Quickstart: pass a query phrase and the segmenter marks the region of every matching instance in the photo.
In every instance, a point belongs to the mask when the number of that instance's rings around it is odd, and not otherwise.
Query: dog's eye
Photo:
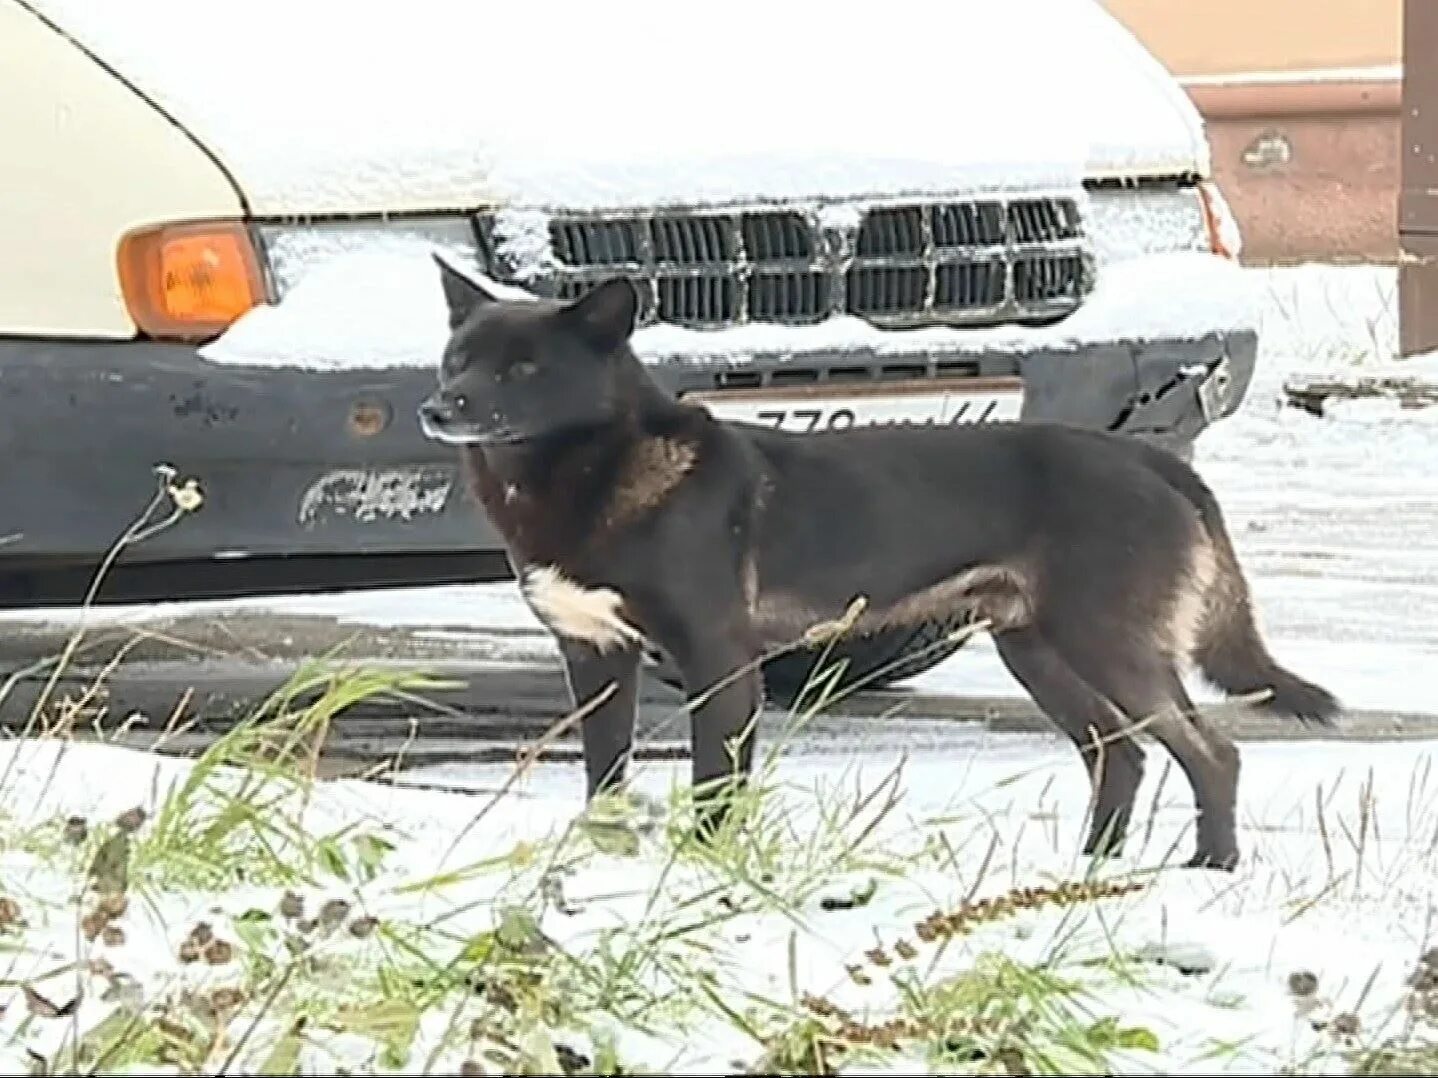
[[[464,410],[467,405],[467,398],[461,394],[453,397],[453,405],[456,410]]]

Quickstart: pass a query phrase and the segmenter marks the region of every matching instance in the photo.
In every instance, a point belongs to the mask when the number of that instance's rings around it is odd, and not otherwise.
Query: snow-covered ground
[[[945,992],[969,991],[963,1014],[988,1020],[991,1045],[1019,1009],[1033,1025],[1006,1034],[1065,1073],[1345,1073],[1331,1019],[1356,1014],[1356,1045],[1371,1047],[1402,1029],[1408,978],[1431,939],[1438,815],[1432,807],[1434,744],[1255,746],[1246,751],[1241,868],[1233,875],[1161,867],[1188,851],[1189,795],[1176,775],[1147,778],[1135,840],[1126,858],[1098,868],[1093,878],[1140,885],[1128,895],[1002,916],[941,948],[919,923],[1010,890],[1086,878],[1076,851],[1087,790],[1069,750],[1022,736],[977,736],[969,754],[908,761],[891,792],[884,785],[896,761],[791,760],[781,766],[757,841],[706,861],[656,833],[608,829],[606,844],[568,830],[581,808],[577,767],[537,767],[482,817],[507,768],[468,769],[475,796],[338,781],[270,806],[349,857],[349,880],[322,873],[309,885],[258,879],[268,851],[236,843],[220,871],[249,855],[254,878],[202,886],[173,882],[214,868],[198,849],[148,842],[188,764],[106,747],[25,743],[0,750],[7,816],[0,821],[0,896],[11,901],[0,1003],[0,1064],[17,1073],[31,1050],[48,1059],[108,1018],[96,1045],[129,1029],[185,1030],[204,1072],[253,1073],[302,1013],[308,1023],[292,1043],[309,1074],[343,1063],[368,1071],[381,1044],[396,1041],[402,1071],[448,1073],[483,1049],[542,1055],[555,1042],[592,1059],[607,1036],[623,1066],[661,1073],[740,1073],[764,1052],[755,1035],[778,1035],[807,1015],[801,999],[821,999],[871,1026],[909,1010],[951,1023]],[[138,805],[150,816],[135,835],[127,907],[98,942],[85,943],[77,925],[101,900],[80,895],[85,859],[57,840],[61,820],[84,816],[96,842],[113,817]],[[459,968],[517,995],[516,967],[533,973],[532,990],[553,993],[544,1010],[440,985],[445,963],[464,953]],[[866,1072],[924,1073],[944,1035],[928,1032],[865,1064]],[[332,899],[333,930],[301,929],[277,912],[288,885],[313,917]],[[1108,1066],[1057,1053],[1096,1047],[1103,1018],[1133,1033],[1128,1051],[1104,1046]],[[643,769],[639,786],[661,803],[684,769],[660,764]],[[179,961],[200,922],[234,954]],[[231,990],[226,1039],[213,1039],[215,1001]],[[1031,971],[998,980],[980,975],[996,957]],[[356,870],[361,837],[376,852],[372,879]],[[486,1017],[495,1035],[472,1042],[463,1032]],[[493,952],[495,927],[507,925],[513,952]],[[1296,1001],[1289,983],[1316,977],[1312,997]],[[285,949],[284,937],[310,940],[299,958]],[[130,1060],[130,1073],[154,1073],[153,1064]],[[856,909],[824,908],[858,894]]]

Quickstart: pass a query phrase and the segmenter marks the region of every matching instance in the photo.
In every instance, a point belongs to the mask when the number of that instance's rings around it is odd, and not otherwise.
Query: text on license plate
[[[1018,421],[1023,405],[1023,384],[1016,379],[986,388],[937,388],[931,381],[909,389],[901,384],[857,392],[847,392],[837,387],[821,394],[809,386],[801,390],[751,390],[689,395],[685,399],[701,401],[717,419],[752,423],[787,431],[814,432],[864,426],[907,425],[921,426],[962,425]]]

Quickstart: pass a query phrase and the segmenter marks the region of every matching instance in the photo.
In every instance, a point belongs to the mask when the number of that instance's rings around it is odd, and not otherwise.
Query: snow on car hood
[[[542,207],[724,203],[781,198],[815,199],[1077,183],[1083,175],[1207,171],[1207,150],[1199,118],[1181,89],[1096,0],[892,0],[843,14],[827,2],[619,0],[583,5],[434,0],[358,5],[335,0],[260,0],[222,9],[192,0],[24,0],[164,109],[224,164],[255,215],[458,209],[494,201]]]

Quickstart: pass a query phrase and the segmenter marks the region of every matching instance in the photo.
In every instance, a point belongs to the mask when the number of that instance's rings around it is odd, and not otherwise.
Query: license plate
[[[757,424],[780,430],[806,433],[866,426],[946,426],[1018,421],[1023,408],[1023,384],[1019,378],[976,378],[959,384],[928,381],[885,383],[860,386],[810,385],[776,389],[749,389],[687,394],[684,399],[703,403],[715,418]]]

